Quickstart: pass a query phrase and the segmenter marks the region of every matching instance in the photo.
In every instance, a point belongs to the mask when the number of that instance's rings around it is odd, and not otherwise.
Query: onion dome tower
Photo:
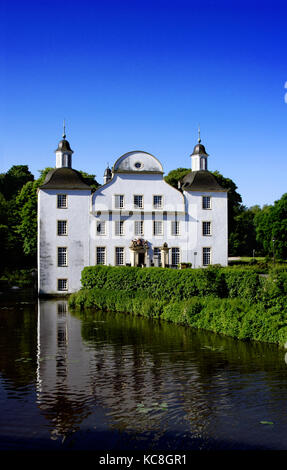
[[[204,145],[201,144],[200,131],[200,127],[198,130],[198,144],[194,146],[193,152],[191,155],[191,165],[192,171],[206,170],[208,169],[207,162],[208,155],[205,149]]]
[[[105,168],[104,177],[104,184],[108,183],[112,178],[112,172],[108,165],[106,169]]]
[[[58,147],[55,151],[56,155],[56,168],[72,168],[72,157],[73,151],[70,146],[69,142],[66,139],[65,125],[65,121],[64,120],[63,131],[63,139],[59,142]]]

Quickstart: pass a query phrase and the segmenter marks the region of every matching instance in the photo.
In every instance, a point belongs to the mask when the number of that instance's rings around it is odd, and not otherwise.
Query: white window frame
[[[211,221],[202,221],[202,235],[205,236],[210,236],[212,235],[211,226]]]
[[[62,292],[67,292],[68,290],[68,279],[58,278],[57,281],[57,291]],[[62,286],[61,288],[61,284],[62,282]]]
[[[137,194],[135,195],[134,196],[134,208],[137,209],[142,209],[144,206],[144,199],[143,195],[139,195]],[[136,202],[136,198],[138,198],[138,203]]]
[[[115,236],[123,236],[124,234],[124,221],[122,220],[116,220],[115,223]]]
[[[142,220],[138,220],[134,221],[134,232],[135,236],[139,236],[144,235],[144,221]]]
[[[156,236],[162,236],[163,234],[163,221],[161,220],[154,220],[153,223],[153,235]],[[155,227],[160,227],[161,229],[159,230]]]
[[[163,207],[163,195],[162,195],[156,194],[158,195],[153,195],[153,208],[156,209],[162,209]],[[160,205],[159,202],[156,202],[156,198],[160,198]]]
[[[123,199],[125,199],[123,194],[117,194],[113,197],[115,197],[115,201],[114,199],[115,204],[115,208],[118,209],[123,209],[125,205],[125,200]]]
[[[57,247],[57,266],[60,267],[67,267],[68,265],[68,248],[66,247]]]
[[[62,194],[57,194],[57,208],[60,209],[66,209],[68,206],[68,198],[67,194],[64,194],[60,193]]]
[[[211,263],[211,247],[203,247],[202,250],[202,265],[205,266],[209,266]],[[208,262],[206,262],[206,255],[208,258]],[[207,253],[206,250],[209,250]]]
[[[96,223],[96,234],[97,236],[101,236],[106,235],[106,221],[104,220],[98,220]],[[99,229],[100,226],[100,231]]]
[[[180,248],[178,247],[172,247],[171,250],[171,265],[174,266],[178,266],[180,262],[181,257]],[[175,260],[176,262],[173,261]]]
[[[67,236],[68,234],[68,225],[67,220],[57,220],[57,236]]]
[[[180,222],[177,220],[173,220],[175,221],[171,221],[171,235],[174,236],[179,236],[180,234]]]
[[[118,266],[123,266],[125,263],[125,248],[123,247],[115,247],[115,265]],[[119,258],[117,257],[120,256],[121,256],[121,261],[123,262],[118,263]],[[119,251],[120,249],[120,253]]]
[[[211,196],[204,195],[203,197],[202,195],[202,209],[205,210],[211,210],[212,208],[212,200]],[[208,204],[205,203],[205,201],[208,201]]]
[[[159,265],[161,266],[162,260],[162,255],[160,247],[153,247],[153,257],[158,256],[159,261]]]
[[[96,249],[96,264],[99,265],[106,265],[106,247],[104,246],[97,246]]]

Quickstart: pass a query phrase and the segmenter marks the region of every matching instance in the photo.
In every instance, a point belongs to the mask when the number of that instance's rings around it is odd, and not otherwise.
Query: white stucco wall
[[[83,267],[89,264],[89,224],[90,190],[42,190],[40,189],[38,193],[38,289],[40,294],[58,294],[57,279],[68,279],[68,293],[77,291],[80,287],[80,278]],[[67,247],[68,259],[68,267],[57,267],[57,247]],[[67,220],[68,234],[65,236],[57,236],[57,220]],[[67,194],[68,200],[67,208],[63,209],[57,208],[57,194]]]
[[[188,261],[193,263],[193,267],[199,267],[203,265],[202,255],[203,247],[211,247],[211,264],[220,264],[223,266],[227,265],[228,259],[228,231],[227,208],[227,192],[209,192],[193,191],[195,192],[184,191],[184,195],[186,199],[186,205],[188,213],[188,220],[194,222],[193,225],[189,224],[190,227],[188,241]],[[203,236],[202,231],[202,221],[211,221],[211,236]],[[211,209],[202,209],[202,196],[211,196]],[[198,254],[194,255],[195,251]]]
[[[125,258],[124,263],[132,263],[132,254],[129,248],[131,241],[136,238],[142,238],[148,241],[150,245],[149,254],[149,261],[153,259],[152,247],[159,247],[166,241],[169,247],[182,247],[187,241],[184,200],[182,193],[166,183],[160,174],[119,173],[108,183],[97,190],[94,194],[92,200],[92,210],[90,218],[90,264],[96,264],[96,246],[106,247],[107,260],[106,264],[115,265],[115,247],[125,247]],[[163,220],[163,235],[153,235],[153,220]],[[135,220],[144,220],[144,232],[142,236],[135,236],[134,225]],[[180,223],[180,236],[171,235],[171,221],[176,218]],[[124,234],[120,236],[115,236],[115,220],[124,220]],[[97,235],[97,221],[106,220],[106,233],[102,236]],[[153,205],[153,195],[162,195],[163,201],[162,209],[155,209]],[[115,195],[124,195],[124,206],[121,210],[115,208]],[[143,209],[135,209],[134,203],[134,195],[143,195]]]

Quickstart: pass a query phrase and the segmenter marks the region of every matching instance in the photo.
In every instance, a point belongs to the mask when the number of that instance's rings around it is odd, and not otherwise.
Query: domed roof
[[[163,170],[162,166],[158,159],[152,155],[146,152],[142,151],[132,151],[125,154],[118,158],[113,167],[113,173],[157,173],[162,174]]]
[[[43,184],[39,189],[83,189],[87,190],[91,189],[89,185],[85,183],[85,182],[80,172],[71,168],[67,167],[60,167],[62,168],[57,168],[49,171],[47,174]]]
[[[59,151],[64,152],[69,151],[67,152],[73,153],[73,151],[70,146],[69,142],[64,138],[59,142],[58,147],[55,151],[55,152]]]
[[[195,146],[193,150],[193,154],[192,152],[191,156],[196,155],[208,156],[208,154],[206,152],[204,145],[203,146],[200,142],[196,145]]]

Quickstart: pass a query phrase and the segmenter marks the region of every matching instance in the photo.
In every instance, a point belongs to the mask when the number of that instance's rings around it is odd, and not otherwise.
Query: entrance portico
[[[140,238],[138,239],[132,240],[130,247],[131,253],[131,265],[134,266],[146,266],[148,263],[148,248],[149,246],[147,241]]]

